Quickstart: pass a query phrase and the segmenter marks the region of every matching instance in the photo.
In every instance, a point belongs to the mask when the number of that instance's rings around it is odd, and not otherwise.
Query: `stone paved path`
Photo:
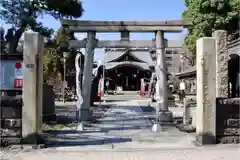
[[[62,150],[61,151],[55,150],[39,150],[17,151],[13,154],[10,153],[1,158],[4,160],[26,160],[30,159],[39,160],[45,159],[58,160],[97,160],[95,159],[102,160],[157,160],[161,159],[166,160],[239,160],[240,150],[237,146],[225,147],[206,147],[190,149],[176,149],[166,150],[162,149],[152,150],[154,149],[148,150],[133,150],[111,151],[96,151]]]
[[[114,102],[118,101],[122,101],[137,100],[147,100],[147,97],[143,97],[139,95],[140,94],[135,91],[123,91],[122,94],[114,95],[109,94],[105,94],[103,99],[105,99],[107,101],[112,101],[110,102],[116,101]]]
[[[113,149],[130,148],[163,148],[174,148],[193,147],[192,141],[193,137],[185,133],[178,131],[173,124],[164,125],[159,133],[154,133],[151,131],[152,123],[151,119],[155,118],[155,111],[153,107],[147,106],[141,101],[122,101],[120,102],[114,102],[108,110],[103,113],[102,117],[95,123],[86,124],[85,132],[76,132],[75,130],[71,130],[59,132],[50,136],[48,143],[48,147],[68,148],[73,146],[80,149],[89,148],[109,148]]]
[[[185,133],[178,131],[172,124],[164,125],[159,133],[155,133],[151,132],[151,125],[152,127],[151,117],[154,117],[155,112],[152,107],[148,107],[141,101],[123,101],[113,103],[110,108],[103,110],[99,109],[95,114],[99,114],[101,117],[97,123],[88,124],[85,132],[78,133],[74,130],[69,130],[55,133],[52,139],[57,141],[51,143],[51,147],[44,149],[39,149],[35,150],[31,149],[26,149],[21,150],[18,148],[7,151],[1,152],[1,159],[19,160],[30,159],[42,160],[43,159],[59,160],[63,159],[80,160],[89,160],[93,159],[106,160],[131,160],[135,159],[144,160],[164,159],[171,160],[221,160],[232,160],[239,159],[240,153],[236,145],[229,146],[223,145],[211,147],[197,147],[192,144],[193,137]]]

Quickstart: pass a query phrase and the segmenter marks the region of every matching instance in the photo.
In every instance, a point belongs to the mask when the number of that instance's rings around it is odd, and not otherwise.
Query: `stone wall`
[[[22,124],[21,126],[22,112],[22,100],[21,96],[15,97],[6,96],[2,96],[1,99],[1,110],[0,114],[1,125],[0,130],[1,142],[1,146],[4,146],[9,144],[10,143],[19,143],[21,139],[21,132]]]
[[[240,143],[240,98],[217,98],[216,107],[216,137],[217,143]]]
[[[21,137],[21,130],[22,126],[21,122],[22,116],[22,97],[21,95],[13,97],[11,96],[2,96],[1,99],[1,107],[0,116],[1,123],[0,130],[1,142],[1,146],[3,146],[9,144],[13,144],[20,143]],[[55,108],[53,87],[45,84],[43,86],[43,114],[43,121],[50,121],[55,120]]]
[[[216,54],[216,97],[223,97],[227,98],[228,96],[228,55],[227,35],[227,31],[223,30],[217,30],[211,35],[215,38]]]

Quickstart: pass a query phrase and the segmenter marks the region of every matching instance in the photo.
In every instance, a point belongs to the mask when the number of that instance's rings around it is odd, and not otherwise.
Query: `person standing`
[[[108,95],[109,85],[109,80],[107,80],[106,83],[106,92]]]
[[[236,90],[236,97],[240,97],[240,73],[238,73],[237,76]]]
[[[180,100],[183,104],[183,100],[185,96],[185,88],[186,90],[185,81],[183,80],[181,80],[180,85]]]
[[[100,97],[100,99],[103,97],[104,93],[103,94],[104,90],[104,80],[102,76],[101,77],[98,84],[98,97]]]

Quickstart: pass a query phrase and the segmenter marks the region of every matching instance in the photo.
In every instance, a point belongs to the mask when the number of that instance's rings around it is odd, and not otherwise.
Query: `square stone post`
[[[87,34],[86,45],[85,59],[84,66],[83,78],[82,91],[83,102],[80,108],[79,113],[79,121],[85,121],[89,120],[90,116],[90,100],[91,94],[92,76],[92,70],[94,54],[94,49],[96,45],[96,38],[95,40],[96,33],[91,31],[90,30]]]
[[[22,119],[22,131],[23,143],[34,144],[39,143],[39,134],[41,133],[42,119],[42,107],[43,85],[43,59],[44,45],[44,41],[43,37],[39,33],[33,32],[35,33],[24,33],[24,41],[23,64],[23,96]]]
[[[183,106],[184,110],[183,115],[183,124],[185,125],[189,124],[189,113],[188,102],[189,102],[187,98],[185,97],[183,101]]]
[[[216,134],[216,79],[216,65],[215,60],[216,62],[215,45],[215,39],[211,37],[204,37],[197,40],[197,97],[196,120],[196,139],[197,143],[199,143],[203,145],[206,144],[215,144]]]
[[[215,37],[216,43],[216,97],[220,97],[224,98],[228,97],[228,62],[229,58],[227,44],[227,31],[223,30],[216,30],[212,35],[214,39]]]
[[[168,109],[168,88],[167,79],[166,62],[165,47],[164,32],[162,31],[157,31],[155,36],[156,38],[156,55],[157,59],[156,60],[156,64],[155,68],[157,77],[156,92],[157,109],[159,112],[159,121],[172,121],[172,114]]]

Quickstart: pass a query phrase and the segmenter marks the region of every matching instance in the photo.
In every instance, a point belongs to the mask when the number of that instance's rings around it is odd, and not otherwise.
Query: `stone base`
[[[202,134],[197,134],[196,137],[196,142],[200,144],[201,145],[211,145],[216,144],[216,140],[215,136],[210,133],[200,133]]]
[[[156,124],[153,124],[152,128],[152,132],[159,132],[161,129],[161,125],[158,123],[154,123]]]
[[[159,112],[158,113],[158,121],[161,122],[172,122],[173,114],[171,111],[161,111]]]
[[[84,131],[84,122],[81,122],[77,125],[76,130],[79,131]]]

